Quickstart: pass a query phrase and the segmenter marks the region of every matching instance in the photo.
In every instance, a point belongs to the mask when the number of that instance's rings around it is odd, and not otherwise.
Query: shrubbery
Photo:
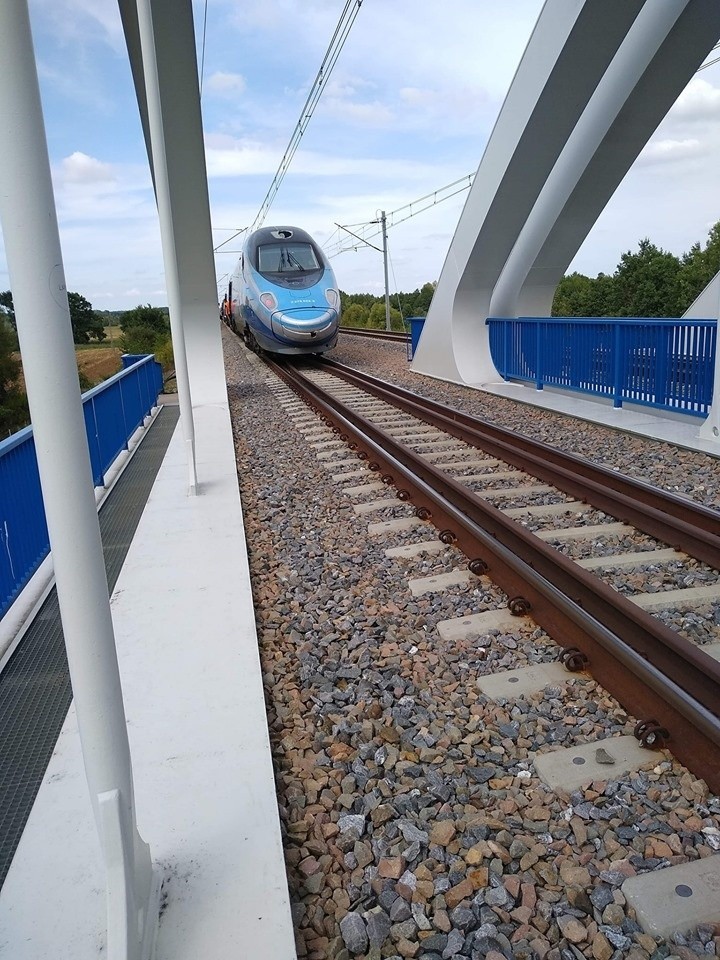
[[[154,354],[166,374],[174,367],[169,317],[167,309],[154,307],[148,304],[139,306],[122,314],[118,320],[123,332],[120,342],[122,352],[132,354]]]

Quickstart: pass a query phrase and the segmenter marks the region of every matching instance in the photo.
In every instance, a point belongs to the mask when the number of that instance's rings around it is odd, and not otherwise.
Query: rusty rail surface
[[[351,335],[360,336],[377,339],[405,342],[409,339],[409,334],[405,332],[377,330],[366,328],[359,328],[340,326],[340,333],[346,333]]]
[[[555,486],[567,494],[617,518],[715,568],[720,569],[720,513],[679,495],[668,492],[493,424],[372,377],[331,360],[322,360],[322,367],[342,379],[470,444]]]
[[[511,519],[303,376],[299,369],[270,362],[273,371],[314,408],[386,484],[395,484],[400,498],[412,502],[419,517],[432,520],[444,542],[455,543],[469,559],[472,573],[490,576],[508,595],[511,612],[528,613],[564,650],[563,657],[577,668],[586,669],[630,712],[640,719],[638,734],[643,743],[659,745],[668,739],[675,755],[717,792],[720,788],[720,664],[691,643]],[[399,405],[390,395],[392,388],[384,384],[382,399],[401,407],[418,399],[409,393]],[[420,417],[419,406],[411,410]]]

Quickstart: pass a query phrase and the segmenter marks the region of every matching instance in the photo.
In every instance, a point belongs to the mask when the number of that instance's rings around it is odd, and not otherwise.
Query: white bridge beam
[[[720,5],[714,0],[667,0],[663,3],[614,4],[601,0],[568,3],[564,0],[547,0],[516,74],[483,157],[444,265],[412,369],[456,381],[478,384],[500,379],[490,356],[486,317],[549,316],[556,286],[605,205],[656,128],[720,35]]]
[[[486,324],[492,292],[517,239],[551,171],[593,93],[646,0],[547,0],[519,65],[487,145],[443,267],[411,369],[454,381],[476,383],[499,378],[490,358]]]
[[[665,0],[660,4],[647,4],[638,17],[570,137],[514,247],[492,296],[490,316],[550,316],[555,289],[599,216],[625,175],[720,35],[720,5],[714,0]]]
[[[118,0],[160,215],[165,263],[171,305],[179,319],[186,350],[190,393],[193,405],[227,403],[217,298],[192,11],[191,0]]]

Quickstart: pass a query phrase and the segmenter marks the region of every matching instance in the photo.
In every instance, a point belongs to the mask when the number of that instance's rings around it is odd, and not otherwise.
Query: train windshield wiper
[[[305,269],[295,255],[288,251],[287,256],[288,262],[296,267],[297,270],[301,272],[305,272]]]

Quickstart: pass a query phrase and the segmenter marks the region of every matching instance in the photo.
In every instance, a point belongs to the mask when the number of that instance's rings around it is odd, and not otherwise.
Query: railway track
[[[366,494],[395,486],[396,496],[378,500],[374,508],[405,502],[414,508],[416,521],[431,521],[439,531],[435,539],[417,544],[416,551],[431,554],[442,544],[454,544],[468,557],[469,577],[489,577],[507,593],[509,614],[532,617],[561,647],[559,657],[569,670],[586,670],[640,720],[635,735],[644,746],[666,745],[715,791],[720,790],[720,662],[651,612],[720,598],[715,571],[720,567],[720,518],[714,511],[473,418],[330,361],[304,369],[271,363],[272,370],[317,412],[334,433],[325,454],[348,447],[347,455],[365,475],[368,470],[378,478],[355,489]],[[700,570],[705,583],[672,591],[620,593],[605,580],[607,570],[630,569],[649,564],[688,564],[688,570]],[[609,537],[621,545],[615,556],[568,556],[568,547]],[[447,636],[466,636],[480,630],[483,614],[446,625]],[[621,546],[636,537],[635,529],[646,537],[640,550]]]
[[[407,342],[409,338],[409,334],[405,332],[401,332],[381,330],[376,330],[365,328],[341,327],[339,332],[351,335],[373,339],[389,340],[394,341]]]
[[[632,734],[636,719],[652,717],[633,700],[624,707],[594,679],[598,670],[567,671],[553,638],[529,615],[511,616],[506,603],[530,593],[503,591],[491,578],[501,561],[477,545],[464,556],[463,511],[451,527],[437,506],[429,522],[416,516],[417,507],[434,508],[424,480],[405,480],[403,462],[384,463],[352,420],[359,415],[421,455],[422,463],[443,467],[501,512],[522,509],[522,524],[571,560],[603,560],[597,553],[670,548],[517,468],[347,383],[328,378],[322,403],[280,379],[292,365],[272,371],[233,341],[226,344],[231,403],[290,892],[297,921],[298,954],[312,960],[351,955],[484,957],[608,960],[621,954],[644,960],[673,953],[687,960],[719,949],[716,896],[720,875],[720,801],[702,782],[708,770],[687,771],[667,750],[647,750]],[[683,619],[657,612],[692,636],[720,615],[720,604],[708,603]],[[675,567],[703,572],[707,565],[673,553]],[[579,524],[603,527],[608,536],[576,537]],[[650,565],[629,569],[639,596]],[[488,562],[490,577],[469,572],[468,559]],[[583,638],[574,630],[554,635],[563,648]],[[323,382],[329,370],[319,366],[303,372]]]

